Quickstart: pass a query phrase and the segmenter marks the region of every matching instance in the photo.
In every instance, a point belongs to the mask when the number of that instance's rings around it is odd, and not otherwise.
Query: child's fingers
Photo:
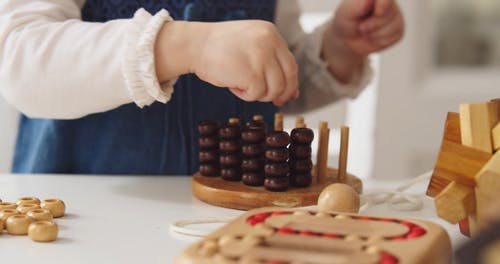
[[[230,90],[237,96],[241,99],[247,101],[251,102],[252,101],[256,101],[265,96],[267,92],[267,86],[265,80],[265,76],[261,74],[257,74],[250,71],[248,78],[245,83],[249,85],[244,88],[231,88]]]
[[[378,49],[376,50],[380,50],[390,46],[394,44],[399,41],[402,37],[402,35],[398,34],[388,37],[385,37],[372,40],[374,44],[378,46]]]
[[[401,35],[404,27],[403,23],[404,25],[403,19],[399,16],[398,15],[395,19],[385,26],[376,31],[373,32],[369,34],[370,39],[389,38],[395,35]]]
[[[362,33],[366,35],[379,30],[381,28],[382,28],[396,18],[397,14],[396,10],[394,10],[384,15],[386,16],[374,16],[364,21],[359,25],[359,29]]]
[[[267,64],[265,71],[265,76],[267,88],[266,93],[263,97],[258,99],[259,101],[268,102],[274,101],[277,98],[284,92],[286,87],[286,83],[285,78],[281,69],[281,67],[277,59],[271,59]]]
[[[286,83],[286,87],[282,94],[273,102],[277,105],[280,105],[294,98],[298,90],[298,67],[295,58],[286,46],[281,49],[277,51],[277,57],[285,78]]]
[[[385,16],[388,11],[395,6],[395,0],[376,0],[375,3],[375,13],[374,11],[375,16],[380,16],[378,17]]]

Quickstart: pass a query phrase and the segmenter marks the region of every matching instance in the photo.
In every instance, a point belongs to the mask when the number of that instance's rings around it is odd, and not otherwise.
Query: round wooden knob
[[[336,183],[328,186],[324,189],[319,196],[318,201],[318,209],[323,212],[337,212],[354,213],[358,213],[360,206],[360,198],[358,193],[350,186],[346,184]]]
[[[13,209],[4,209],[0,211],[0,222],[1,220],[4,224],[4,229],[5,227],[5,223],[8,217],[15,215],[19,215],[20,214],[17,210]]]
[[[25,215],[14,215],[7,218],[6,225],[7,232],[12,235],[25,235],[28,233],[28,229],[29,225],[34,221],[31,218]]]
[[[17,208],[17,204],[9,202],[0,202],[0,211],[4,209],[15,209]]]
[[[47,242],[54,241],[57,239],[58,231],[58,227],[54,222],[48,221],[39,221],[33,223],[29,225],[28,231],[28,235],[30,239],[36,242]]]
[[[22,197],[17,200],[17,204],[18,206],[24,204],[35,204],[40,205],[40,200],[38,198],[34,197]]]
[[[47,209],[43,209],[39,208],[41,209],[33,209],[35,210],[28,211],[26,215],[31,218],[35,221],[52,221],[53,217],[51,212]]]
[[[65,205],[63,201],[58,199],[45,199],[41,204],[41,208],[48,209],[52,214],[54,218],[58,218],[64,216],[65,212]]]
[[[35,209],[39,209],[40,207],[40,206],[36,204],[32,204],[26,203],[28,204],[22,204],[17,207],[17,211],[22,214],[25,214],[30,211]]]

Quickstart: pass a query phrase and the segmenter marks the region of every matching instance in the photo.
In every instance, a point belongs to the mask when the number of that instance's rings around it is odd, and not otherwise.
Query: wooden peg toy
[[[328,149],[329,141],[329,135],[330,131],[328,127],[328,122],[320,122],[319,129],[319,140],[318,145],[317,160],[316,164],[317,168],[317,182],[323,182],[327,181],[328,177],[327,172]]]
[[[20,205],[19,205],[16,210],[20,213],[22,214],[26,214],[28,212],[32,210],[42,208],[38,205],[33,203],[34,204],[29,203],[25,203]]]
[[[51,212],[47,209],[43,209],[39,208],[41,209],[35,209],[27,212],[26,215],[33,219],[35,221],[52,221],[53,217]]]
[[[338,181],[341,183],[346,183],[347,179],[347,167],[348,153],[349,131],[349,127],[343,126],[341,128],[341,139],[339,155],[339,161],[338,170],[339,168]]]
[[[34,197],[22,197],[17,200],[17,204],[18,206],[24,204],[35,204],[40,205],[40,200],[38,198]]]
[[[25,235],[28,233],[28,229],[29,225],[33,222],[33,219],[25,215],[13,215],[9,217],[8,217],[6,221],[6,228],[8,233],[12,235]]]
[[[52,214],[54,218],[56,218],[63,217],[65,214],[65,204],[62,200],[56,199],[45,199],[41,204],[41,208],[48,209]]]
[[[17,208],[17,204],[8,202],[0,202],[0,210],[7,209],[15,209]]]
[[[360,198],[358,193],[350,186],[346,184],[339,183],[335,183],[328,186],[323,190],[319,196],[318,201],[318,209],[323,212],[334,212],[355,213],[359,213],[360,203]]]
[[[283,113],[278,112],[278,113],[275,114],[274,126],[274,130],[277,131],[283,131]]]
[[[58,225],[51,221],[36,221],[38,222],[31,223],[28,228],[28,235],[31,240],[37,242],[49,242],[54,241],[57,239],[58,233]]]
[[[306,126],[304,119],[304,117],[302,116],[298,116],[296,117],[295,126],[297,128],[305,128]]]

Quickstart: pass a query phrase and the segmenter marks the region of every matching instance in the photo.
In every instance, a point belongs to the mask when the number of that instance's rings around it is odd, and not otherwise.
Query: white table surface
[[[206,204],[193,197],[191,192],[190,177],[149,177],[34,175],[16,175],[0,174],[0,198],[6,201],[13,201],[22,196],[36,196],[42,199],[51,198],[59,198],[65,200],[67,207],[67,216],[56,220],[60,228],[58,241],[51,243],[35,243],[25,236],[12,236],[3,232],[0,236],[0,258],[2,263],[30,264],[59,263],[149,263],[172,263],[174,258],[186,247],[197,239],[172,233],[168,230],[170,223],[182,219],[214,217],[237,217],[242,211],[220,208]],[[362,214],[383,215],[424,219],[438,223],[448,231],[454,248],[466,240],[458,231],[458,227],[448,224],[436,216],[432,200],[424,197],[424,210],[417,212],[399,212],[389,209],[387,205],[378,205],[367,210]],[[366,192],[376,188],[393,189],[403,182],[364,181]],[[423,193],[428,183],[423,182],[410,189],[408,193]],[[215,226],[198,226],[203,229],[215,228]]]

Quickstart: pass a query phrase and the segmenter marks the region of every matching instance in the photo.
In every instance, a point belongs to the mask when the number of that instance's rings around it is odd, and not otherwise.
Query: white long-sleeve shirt
[[[82,22],[81,17],[81,9],[85,0],[1,0],[0,5],[0,91],[7,101],[28,116],[40,118],[72,119],[95,113],[107,111],[128,103],[135,102],[140,108],[156,101],[167,103],[173,90],[175,80],[159,85],[154,69],[154,42],[158,33],[164,22],[171,19],[166,11],[153,15],[142,9],[138,10],[133,18],[114,20],[104,23]],[[371,70],[366,66],[362,77],[349,85],[341,85],[330,75],[325,62],[320,59],[321,46],[324,27],[320,27],[311,34],[305,34],[299,23],[300,10],[296,0],[278,0],[275,23],[296,57],[299,67],[301,98],[284,106],[287,111],[302,111],[324,105],[344,97],[354,97],[364,88],[371,76]]]

